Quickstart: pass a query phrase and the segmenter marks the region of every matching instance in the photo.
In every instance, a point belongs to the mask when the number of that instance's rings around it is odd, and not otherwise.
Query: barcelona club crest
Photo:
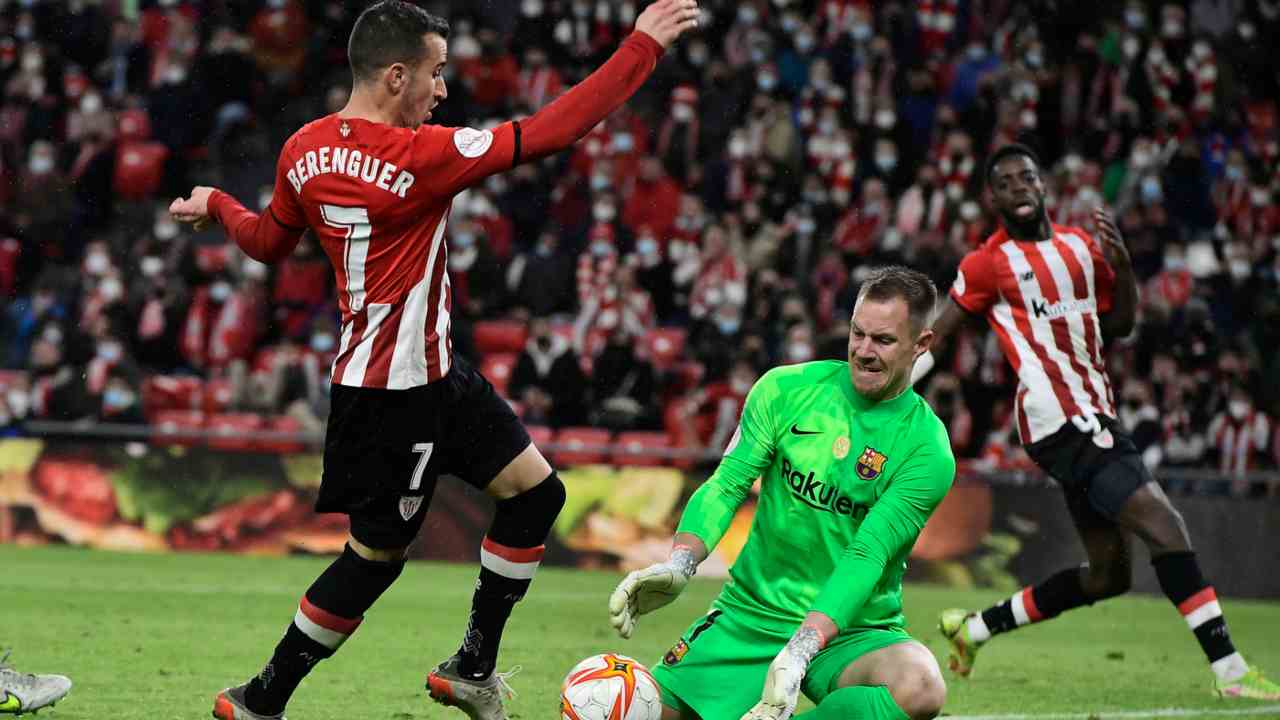
[[[873,480],[880,476],[887,457],[870,446],[866,446],[856,462],[856,472],[858,476],[864,480]]]
[[[663,663],[669,666],[677,664],[685,655],[688,650],[688,645],[682,638],[666,653],[663,659]]]

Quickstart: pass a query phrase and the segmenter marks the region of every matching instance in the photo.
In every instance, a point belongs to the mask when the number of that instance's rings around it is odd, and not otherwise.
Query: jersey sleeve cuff
[[[952,300],[965,311],[971,314],[976,314],[979,312],[976,309],[970,306],[970,302],[959,295],[953,290],[948,292],[948,293]]]

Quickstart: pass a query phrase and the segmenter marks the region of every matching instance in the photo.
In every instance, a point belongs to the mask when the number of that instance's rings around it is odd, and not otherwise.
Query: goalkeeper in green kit
[[[623,637],[630,637],[639,616],[671,603],[720,539],[757,478],[761,478],[760,497],[749,537],[710,613],[694,621],[653,672],[662,690],[663,720],[784,720],[792,716],[801,690],[818,706],[801,720],[933,718],[941,710],[947,690],[932,652],[905,632],[901,601],[901,580],[909,554],[924,524],[951,486],[956,468],[945,427],[908,382],[914,359],[927,350],[933,335],[927,326],[937,293],[927,276],[900,266],[878,270],[862,284],[851,320],[847,361],[821,361],[774,368],[751,389],[739,425],[715,473],[691,498],[680,521],[669,561],[629,574],[610,597],[611,620]]]

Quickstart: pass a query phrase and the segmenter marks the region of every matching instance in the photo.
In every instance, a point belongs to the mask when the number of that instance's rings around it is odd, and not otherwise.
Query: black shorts
[[[1112,526],[1128,498],[1141,487],[1154,479],[1143,463],[1141,456],[1131,438],[1114,418],[1097,416],[1102,430],[1093,434],[1083,431],[1070,421],[1051,435],[1027,446],[1028,455],[1061,485],[1071,514],[1079,527]]]
[[[393,390],[332,385],[331,406],[325,441],[322,481],[315,511],[350,514],[352,536],[372,548],[404,548],[418,535],[439,474],[451,474],[479,489],[485,488],[499,472],[530,444],[530,437],[510,406],[481,374],[458,357],[446,377],[430,384],[407,389]]]

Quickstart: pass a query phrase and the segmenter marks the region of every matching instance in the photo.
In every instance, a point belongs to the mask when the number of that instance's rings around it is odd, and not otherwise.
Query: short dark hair
[[[348,56],[353,78],[356,83],[372,79],[376,72],[398,62],[411,65],[419,63],[428,50],[422,36],[432,32],[447,40],[450,28],[448,21],[404,0],[382,0],[366,8],[356,20],[349,39]]]
[[[1040,159],[1033,149],[1023,143],[1012,143],[1003,146],[996,150],[987,160],[984,177],[988,185],[992,183],[992,175],[998,162],[1006,158],[1016,156],[1024,156],[1032,160],[1038,169],[1041,164]]]
[[[907,304],[912,325],[917,332],[927,326],[929,318],[936,305],[938,294],[936,287],[930,278],[923,273],[901,265],[892,265],[875,269],[863,282],[858,293],[858,301],[865,299],[880,301],[902,298]]]

